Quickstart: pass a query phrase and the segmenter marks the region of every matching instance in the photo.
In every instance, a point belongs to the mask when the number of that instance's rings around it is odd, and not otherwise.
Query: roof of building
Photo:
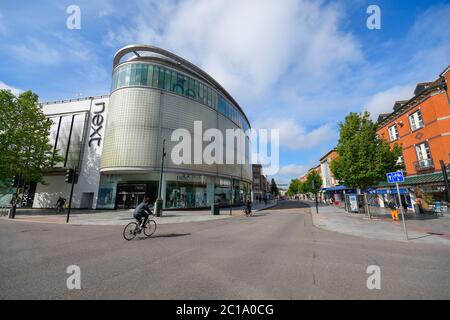
[[[139,44],[132,44],[124,47],[118,50],[114,56],[113,65],[114,70],[121,62],[122,58],[128,54],[133,53],[135,57],[126,61],[139,60],[151,59],[164,60],[181,69],[184,69],[206,82],[219,91],[229,100],[234,104],[243,115],[250,126],[250,122],[243,110],[234,98],[212,77],[207,73],[192,63],[173,53],[164,49],[155,46]],[[147,54],[143,55],[138,52],[143,52]]]
[[[332,149],[325,154],[325,155],[320,158],[320,162],[321,161],[331,154],[332,153],[336,151],[336,149],[334,148]]]
[[[66,103],[83,101],[87,100],[96,99],[109,98],[109,95],[102,95],[98,96],[93,96],[78,98],[62,100],[48,101],[44,102],[40,102],[40,105],[49,105],[53,104]]]
[[[416,95],[409,100],[391,113],[384,117],[378,119],[379,128],[383,127],[391,121],[410,109],[413,108],[428,98],[429,94],[436,90],[444,89],[447,86],[443,78],[439,78],[429,86],[425,88]]]
[[[444,70],[435,81],[427,82],[423,82],[417,83],[414,93],[414,97],[408,100],[402,101],[397,101],[394,105],[394,111],[385,116],[385,113],[379,115],[377,122],[381,128],[393,119],[394,119],[408,110],[414,107],[426,99],[430,93],[436,90],[442,89],[447,87],[445,80],[443,77],[446,73],[450,71],[450,65],[444,69]],[[396,110],[397,103],[402,103]]]
[[[379,115],[377,121],[377,123],[379,123],[383,120],[388,116],[391,114],[389,113],[382,113],[380,114]]]
[[[397,110],[398,109],[406,103],[409,101],[407,100],[399,100],[401,101],[397,101],[394,103],[393,110]]]
[[[447,73],[450,71],[450,65],[448,66],[444,69],[444,71],[438,76],[442,77]]]

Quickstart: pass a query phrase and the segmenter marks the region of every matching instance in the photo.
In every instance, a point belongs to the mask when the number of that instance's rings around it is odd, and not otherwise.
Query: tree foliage
[[[278,187],[274,178],[272,178],[271,181],[270,188],[270,192],[273,196],[277,196],[279,195],[279,191]]]
[[[287,192],[288,197],[296,194],[300,194],[317,193],[320,189],[322,185],[322,179],[320,175],[315,171],[311,171],[307,176],[307,180],[303,182],[298,179],[292,179]],[[313,186],[312,181],[314,180],[315,182],[315,188],[311,187]]]
[[[323,182],[321,177],[316,171],[312,170],[308,173],[307,178],[305,183],[305,187],[307,191],[307,192],[315,194],[319,192],[321,188]],[[314,180],[314,184],[313,182]]]
[[[339,180],[348,187],[365,189],[384,179],[387,172],[395,171],[401,169],[402,165],[397,165],[397,161],[402,152],[400,146],[396,144],[391,148],[389,143],[383,139],[379,138],[376,133],[377,128],[377,124],[372,121],[368,112],[360,114],[356,113],[351,113],[345,118],[345,122],[339,124],[340,130],[339,140],[336,149],[340,157],[331,162],[330,168],[335,178]]]
[[[24,182],[42,182],[43,172],[52,166],[53,161],[59,161],[62,159],[57,155],[53,155],[53,147],[49,142],[49,133],[51,125],[50,120],[45,117],[38,102],[38,96],[30,91],[22,93],[17,97],[8,90],[0,90],[0,179],[8,179],[16,175],[20,175]]]
[[[300,180],[296,179],[292,179],[288,188],[288,190],[286,194],[289,196],[292,196],[296,194],[300,193],[300,187],[301,183]]]

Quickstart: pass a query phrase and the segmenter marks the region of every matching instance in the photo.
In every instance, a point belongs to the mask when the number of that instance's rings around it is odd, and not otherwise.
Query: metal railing
[[[432,159],[424,159],[413,163],[417,171],[427,170],[432,169],[434,169],[434,163]]]

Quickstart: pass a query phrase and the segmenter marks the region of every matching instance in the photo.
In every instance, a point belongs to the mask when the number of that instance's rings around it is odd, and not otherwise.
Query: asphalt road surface
[[[0,222],[0,299],[403,299],[450,299],[450,248],[445,246],[406,243],[364,239],[322,230],[313,226],[309,211],[303,203],[285,201],[272,209],[260,212],[254,217],[241,217],[196,223],[161,225],[153,237],[127,241],[122,238],[122,226],[78,226],[4,221]],[[81,290],[67,290],[66,281],[69,276],[66,271],[71,264],[81,268]],[[369,275],[365,272],[370,265],[379,265],[381,273],[381,289],[368,290],[366,284]]]

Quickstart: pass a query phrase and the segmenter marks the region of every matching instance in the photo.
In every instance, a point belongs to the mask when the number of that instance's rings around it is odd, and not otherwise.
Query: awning
[[[323,188],[320,190],[325,191],[339,191],[351,189],[344,186],[335,186],[333,187]]]
[[[424,174],[410,176],[406,176],[404,180],[404,182],[399,182],[400,187],[401,186],[408,186],[424,184],[431,183],[444,183],[444,180],[442,172],[434,172],[436,173]],[[395,184],[391,184],[386,181],[383,181],[376,185],[375,188],[380,187],[392,186]],[[450,175],[450,172],[447,173]]]

